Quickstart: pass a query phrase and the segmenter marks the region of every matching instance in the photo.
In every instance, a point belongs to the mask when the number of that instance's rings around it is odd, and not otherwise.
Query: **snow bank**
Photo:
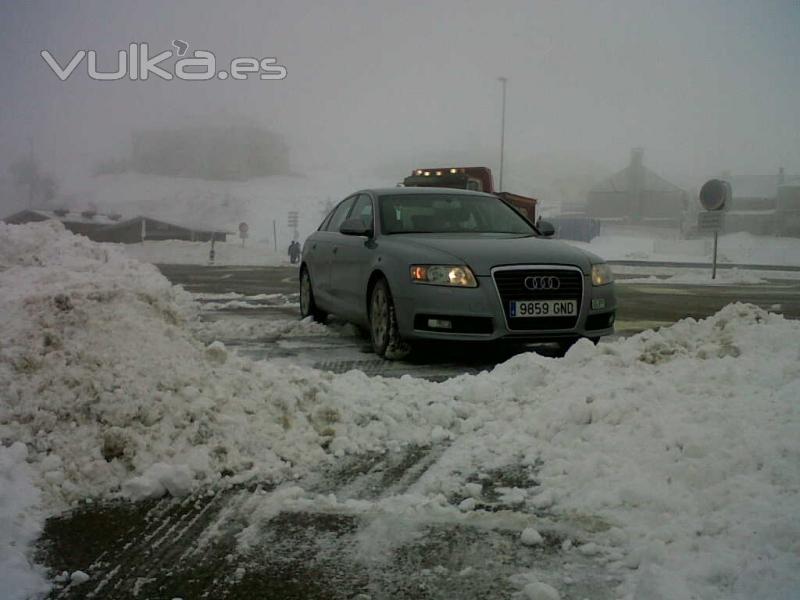
[[[118,495],[139,498],[167,493],[180,495],[199,485],[222,485],[251,479],[284,483],[349,453],[395,451],[407,445],[447,447],[400,501],[389,498],[363,509],[390,511],[412,504],[442,508],[449,519],[468,519],[481,511],[461,503],[476,493],[468,477],[510,464],[537,467],[538,486],[505,490],[510,503],[600,525],[573,549],[628,574],[620,594],[633,598],[787,598],[798,596],[800,565],[800,414],[800,324],[750,305],[730,305],[708,320],[690,320],[608,344],[578,343],[563,360],[523,353],[489,372],[436,384],[411,378],[370,378],[357,370],[341,375],[251,361],[230,353],[219,341],[206,346],[191,333],[195,306],[149,265],[140,264],[48,224],[0,227],[0,263],[11,267],[0,273],[0,439],[4,446],[27,447],[26,468],[51,512],[83,497]],[[254,525],[275,512],[273,495],[254,495],[247,514]],[[313,506],[327,502],[295,487],[278,487],[282,502]],[[539,585],[530,595],[550,593]],[[339,508],[357,510],[351,502]]]
[[[34,566],[28,558],[28,546],[35,541],[41,530],[41,515],[38,510],[39,498],[39,491],[32,482],[33,471],[26,461],[28,452],[25,445],[16,441],[9,447],[0,446],[0,583],[3,589],[3,597],[9,600],[24,600],[28,595],[46,591],[50,588],[44,577],[43,570]]]

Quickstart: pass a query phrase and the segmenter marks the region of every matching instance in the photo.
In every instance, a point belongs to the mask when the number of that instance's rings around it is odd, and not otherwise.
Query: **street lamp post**
[[[502,85],[502,105],[501,128],[500,155],[499,181],[498,186],[498,191],[503,191],[503,177],[504,155],[505,127],[506,103],[506,90],[507,78],[502,76],[498,78]]]

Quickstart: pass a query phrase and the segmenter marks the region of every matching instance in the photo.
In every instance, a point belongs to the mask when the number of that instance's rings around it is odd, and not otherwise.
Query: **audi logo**
[[[524,279],[524,285],[527,289],[539,291],[544,290],[558,290],[560,287],[560,281],[557,277],[551,276],[529,276]]]

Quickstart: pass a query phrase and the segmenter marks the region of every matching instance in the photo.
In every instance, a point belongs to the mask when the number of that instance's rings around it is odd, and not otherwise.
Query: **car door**
[[[330,312],[338,312],[331,291],[331,272],[334,255],[334,243],[340,235],[338,229],[349,213],[358,195],[354,195],[345,199],[336,206],[320,228],[309,240],[305,255],[312,257],[308,264],[316,301],[321,307]]]
[[[346,235],[339,233],[335,241],[333,251],[334,258],[331,270],[331,295],[342,316],[357,321],[366,321],[365,283],[367,278],[366,272],[370,265],[374,248],[374,243],[371,237],[365,236]],[[347,218],[359,218],[374,231],[374,212],[373,200],[369,194],[361,193],[356,200]]]

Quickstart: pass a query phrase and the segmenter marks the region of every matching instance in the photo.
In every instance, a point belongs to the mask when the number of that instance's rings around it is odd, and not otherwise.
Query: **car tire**
[[[314,296],[312,283],[308,269],[303,267],[300,274],[300,305],[301,317],[304,318],[311,316],[314,321],[322,323],[326,320],[328,315],[317,306]]]
[[[385,279],[381,278],[376,281],[370,292],[369,311],[369,324],[370,336],[374,352],[380,356],[392,360],[399,360],[407,356],[410,351],[410,346],[400,338],[397,323],[395,309],[391,293],[388,284]]]

